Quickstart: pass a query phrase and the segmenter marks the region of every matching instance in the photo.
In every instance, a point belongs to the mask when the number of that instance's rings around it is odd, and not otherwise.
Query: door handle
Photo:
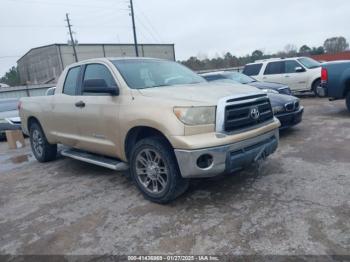
[[[82,101],[78,101],[80,102],[76,102],[75,105],[76,107],[80,107],[81,108],[85,107],[85,103]]]
[[[291,77],[289,75],[285,75],[286,79],[287,78]]]

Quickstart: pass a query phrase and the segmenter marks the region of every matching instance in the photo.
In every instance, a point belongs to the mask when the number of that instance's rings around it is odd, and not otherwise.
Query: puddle
[[[17,164],[19,164],[25,162],[29,162],[30,158],[32,158],[32,155],[30,154],[25,154],[27,155],[23,155],[12,157],[9,159],[12,163]]]
[[[33,155],[29,153],[29,154],[20,155],[11,157],[3,160],[0,163],[0,172],[7,171],[11,170],[12,169],[25,164],[33,160]]]

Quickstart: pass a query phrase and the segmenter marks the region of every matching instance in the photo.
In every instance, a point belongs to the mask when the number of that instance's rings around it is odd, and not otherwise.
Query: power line
[[[158,42],[158,41],[154,35],[148,28],[140,19],[141,18],[137,17],[136,18],[138,21],[148,33],[153,40],[154,42]]]
[[[157,29],[155,28],[150,20],[146,14],[141,10],[140,12],[144,17],[146,21],[150,26],[150,27],[157,36],[160,41],[161,43],[162,41],[162,37],[159,33]]]

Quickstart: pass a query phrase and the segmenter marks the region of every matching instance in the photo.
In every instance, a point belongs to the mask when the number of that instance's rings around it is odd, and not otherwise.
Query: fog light
[[[211,166],[213,162],[213,157],[211,155],[207,154],[204,154],[200,156],[197,160],[197,166],[202,169],[205,169]]]

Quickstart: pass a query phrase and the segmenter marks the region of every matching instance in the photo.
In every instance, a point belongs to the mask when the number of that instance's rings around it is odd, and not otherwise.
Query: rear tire
[[[33,153],[36,159],[40,162],[46,162],[51,161],[55,159],[57,154],[57,145],[55,144],[50,144],[47,140],[45,135],[41,127],[38,123],[32,123],[30,127],[29,134],[30,132],[30,142]]]
[[[346,96],[346,105],[349,112],[350,112],[350,92],[349,90]]]
[[[321,80],[319,79],[315,81],[312,86],[312,91],[313,91],[315,96],[318,97],[320,97],[318,93],[317,92],[317,87],[321,85]]]
[[[152,137],[140,140],[133,148],[131,154],[130,169],[131,175],[135,183],[146,199],[147,199],[153,202],[164,204],[172,201],[187,190],[189,183],[188,179],[182,178],[178,166],[173,149],[166,140],[160,137]]]

